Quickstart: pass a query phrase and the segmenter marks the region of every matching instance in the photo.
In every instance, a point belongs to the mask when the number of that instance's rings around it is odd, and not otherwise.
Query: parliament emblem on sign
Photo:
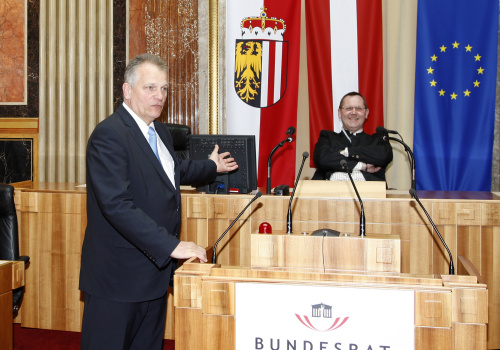
[[[266,8],[263,6],[260,16],[246,17],[241,22],[241,39],[236,39],[235,56],[234,84],[236,93],[241,100],[252,107],[261,108],[268,107],[278,102],[285,93],[287,81],[288,43],[283,40],[286,27],[284,20],[272,17],[267,17]]]
[[[310,305],[312,309],[311,316],[295,314],[296,317],[302,325],[312,330],[319,331],[332,331],[337,329],[343,326],[347,321],[350,317],[333,317],[332,306],[321,303],[319,304]]]

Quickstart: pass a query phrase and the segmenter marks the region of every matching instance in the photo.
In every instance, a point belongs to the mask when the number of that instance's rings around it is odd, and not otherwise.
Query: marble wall
[[[0,104],[4,104],[17,103],[21,104],[25,103],[25,94],[26,88],[25,84],[26,72],[26,67],[25,63],[26,59],[25,50],[26,41],[25,30],[25,0],[13,0],[0,2],[0,68]]]
[[[193,134],[199,133],[199,71],[198,22],[198,0],[129,0],[129,58],[134,57],[139,54],[146,52],[160,56],[165,60],[169,69],[168,79],[169,83],[169,89],[167,99],[160,120],[164,122],[182,124],[190,126]]]
[[[32,153],[33,139],[0,139],[0,183],[12,183],[32,180]]]
[[[0,104],[0,123],[2,118],[39,118],[39,60],[39,20],[40,0],[27,0],[27,55],[26,59],[27,63],[27,101],[15,104],[3,105]],[[14,53],[13,56],[20,56]],[[4,4],[8,2],[1,1]],[[13,85],[12,82],[7,85]],[[22,54],[24,57],[24,50]]]
[[[0,1],[0,60],[2,68],[0,74],[0,182],[9,183],[28,181],[32,180],[34,175],[33,156],[36,145],[36,135],[32,138],[20,138],[17,134],[26,133],[26,130],[9,129],[7,125],[15,118],[39,118],[39,22],[40,0],[16,0],[12,1]]]

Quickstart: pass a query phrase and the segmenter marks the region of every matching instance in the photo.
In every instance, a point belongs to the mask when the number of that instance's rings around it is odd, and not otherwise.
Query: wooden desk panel
[[[79,331],[83,305],[78,287],[81,246],[86,225],[85,188],[65,183],[37,183],[27,188],[18,188],[15,193],[20,225],[21,255],[30,255],[32,262],[26,273],[26,295],[21,310],[22,325],[28,327]],[[500,348],[500,336],[497,331],[500,327],[500,284],[497,271],[500,267],[500,197],[489,193],[455,193],[418,191],[420,198],[444,237],[455,259],[459,253],[471,260],[488,284],[489,311],[488,348]],[[388,194],[387,198],[364,200],[367,234],[396,234],[401,236],[401,262],[402,272],[416,274],[448,274],[448,257],[421,208],[406,194]],[[183,190],[181,238],[194,241],[203,246],[212,246],[240,211],[251,199],[252,195],[208,195]],[[274,230],[285,230],[286,219],[289,197],[265,195],[255,201],[219,244],[218,251],[218,260],[222,265],[250,267],[250,234],[258,232],[259,225],[264,221],[270,222]],[[360,205],[356,200],[345,198],[305,198],[295,197],[293,204],[293,233],[298,233],[326,227],[353,234],[359,234]],[[166,337],[173,338],[173,328],[171,324]]]

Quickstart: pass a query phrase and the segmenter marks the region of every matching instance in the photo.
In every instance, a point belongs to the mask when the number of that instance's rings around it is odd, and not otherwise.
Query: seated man
[[[329,130],[322,130],[314,150],[314,161],[318,169],[312,179],[340,180],[349,181],[349,178],[339,163],[344,158],[347,162],[347,167],[352,171],[353,181],[385,181],[385,169],[393,158],[392,148],[388,140],[384,141],[378,134],[369,135],[363,132],[363,125],[369,114],[365,98],[357,92],[350,92],[343,97],[340,102],[338,113],[343,125],[343,130],[339,134]]]

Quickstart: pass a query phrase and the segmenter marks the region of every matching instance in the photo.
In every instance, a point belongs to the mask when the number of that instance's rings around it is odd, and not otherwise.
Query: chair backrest
[[[18,225],[16,210],[14,200],[14,188],[12,185],[4,184],[0,184],[0,260],[19,260],[19,248]]]
[[[173,140],[174,149],[180,159],[189,159],[189,135],[191,134],[191,130],[189,126],[181,124],[166,123],[166,124],[172,136]]]

